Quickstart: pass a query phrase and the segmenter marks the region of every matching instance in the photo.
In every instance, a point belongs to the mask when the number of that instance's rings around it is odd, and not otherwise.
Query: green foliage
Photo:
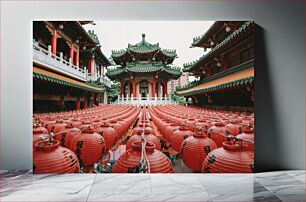
[[[120,83],[118,82],[113,84],[112,85],[110,90],[109,88],[107,95],[108,93],[108,100],[111,102],[113,102],[117,100],[118,98],[118,96],[120,92]]]
[[[182,98],[184,97],[180,97],[180,96],[175,94],[175,93],[172,92],[170,95],[171,95],[171,99],[176,102],[180,104],[181,105],[185,105],[188,103]]]

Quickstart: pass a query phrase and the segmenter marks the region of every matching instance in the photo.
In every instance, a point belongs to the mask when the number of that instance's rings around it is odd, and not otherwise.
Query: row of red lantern
[[[181,154],[183,160],[188,167],[197,172],[203,171],[204,172],[218,172],[218,169],[207,170],[207,165],[203,166],[204,159],[215,150],[220,151],[225,151],[228,159],[233,159],[238,162],[232,166],[232,170],[225,170],[221,172],[252,172],[252,164],[249,162],[254,162],[254,143],[251,138],[255,136],[251,128],[247,127],[245,131],[239,135],[240,129],[233,123],[229,123],[226,128],[223,122],[206,123],[206,121],[196,122],[194,119],[190,120],[190,124],[185,122],[183,126],[173,122],[171,122],[176,120],[168,121],[160,117],[158,111],[153,109],[149,110],[153,121],[155,122],[159,130],[163,133],[166,140],[170,142],[174,150],[175,150]],[[235,152],[229,151],[228,143],[224,146],[228,137],[233,137],[232,134],[238,135],[236,139],[238,138],[245,140]],[[221,161],[225,162],[224,164],[226,168],[226,158],[221,157]],[[208,131],[208,136],[207,138],[206,131]],[[240,158],[241,155],[246,158]],[[248,167],[250,169],[248,170],[244,168]],[[234,145],[230,146],[234,148]],[[217,147],[221,147],[218,150]],[[210,160],[205,162],[211,162]],[[246,165],[251,165],[251,166],[244,166]],[[167,118],[171,118],[166,116]]]
[[[145,108],[144,108],[141,115],[136,127],[134,129],[132,135],[128,141],[126,145],[126,152],[121,155],[114,165],[112,172],[115,173],[137,173],[141,172],[154,173],[173,173],[174,171],[171,163],[167,156],[160,151],[160,144],[159,140],[156,136],[154,129],[149,121],[147,113]],[[141,158],[144,158],[146,163],[143,166],[141,163]],[[142,142],[142,134],[143,136],[145,142]]]
[[[134,109],[128,111],[124,110],[124,112],[128,116],[120,117],[116,122],[114,118],[109,124],[104,119],[100,122],[96,120],[100,118],[99,116],[91,116],[92,120],[87,118],[79,124],[75,125],[79,128],[73,128],[72,120],[76,118],[71,118],[69,122],[65,123],[61,120],[54,123],[47,123],[49,127],[49,130],[54,132],[54,141],[47,141],[40,138],[48,135],[48,130],[41,126],[34,126],[33,131],[33,144],[35,144],[33,155],[33,163],[36,173],[50,173],[48,172],[63,173],[70,172],[73,170],[55,170],[59,165],[54,165],[51,163],[63,158],[57,151],[65,149],[66,153],[75,153],[79,161],[75,163],[78,167],[82,166],[86,167],[91,166],[96,162],[98,162],[105,154],[109,154],[109,150],[126,131],[130,127],[137,117],[139,113],[139,108],[133,107]],[[50,165],[45,170],[37,165],[41,165],[42,156],[46,156],[46,159],[42,161]],[[53,146],[51,145],[57,145],[54,150],[39,149],[41,148]],[[96,110],[91,110],[96,113],[100,113]],[[67,147],[68,149],[61,147],[60,145]],[[73,172],[79,171],[79,169],[75,169]],[[57,116],[58,119],[63,117]],[[123,110],[121,106],[119,109]],[[53,158],[47,158],[49,156]]]

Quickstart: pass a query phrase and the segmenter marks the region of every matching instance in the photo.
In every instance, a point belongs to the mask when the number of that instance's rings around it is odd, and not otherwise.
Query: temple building
[[[162,49],[159,45],[159,43],[153,44],[146,41],[145,34],[142,34],[142,40],[135,45],[129,44],[127,48],[122,50],[113,51],[111,56],[116,66],[112,68],[108,68],[107,75],[111,79],[119,81],[121,85],[120,96],[129,98],[138,99],[161,97],[164,97],[168,95],[167,82],[172,79],[178,79],[181,75],[181,68],[172,66],[172,63],[177,56],[176,50]]]
[[[176,88],[176,94],[192,100],[192,105],[196,106],[215,107],[230,109],[247,110],[253,110],[254,104],[254,21],[217,21],[210,27],[206,33],[199,37],[193,39],[192,47],[199,47],[208,52],[196,61],[184,64],[183,72],[188,72],[198,79],[185,86]]]
[[[91,21],[36,21],[33,24],[33,104],[34,112],[41,112],[62,111],[74,109],[78,110],[102,103],[107,104],[107,91],[111,86],[111,81],[105,74],[105,68],[112,64],[102,52],[99,40],[94,31],[86,31],[82,25],[92,23]]]

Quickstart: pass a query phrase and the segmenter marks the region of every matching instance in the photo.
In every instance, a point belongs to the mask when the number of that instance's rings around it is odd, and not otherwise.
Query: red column
[[[96,94],[96,104],[98,107],[100,102],[99,95],[100,94]]]
[[[120,96],[123,97],[124,95],[124,82],[122,81],[120,81]]]
[[[75,104],[75,110],[80,110],[80,100],[77,100]]]
[[[167,89],[167,82],[165,82],[164,85],[164,96],[166,96],[168,94]]]
[[[53,34],[51,40],[51,47],[52,55],[56,55],[57,43],[57,31],[55,30],[54,29]]]
[[[152,88],[152,97],[155,97],[156,91],[156,81],[155,77],[153,77]]]
[[[134,77],[133,82],[133,97],[136,98],[136,80]]]
[[[75,46],[71,45],[70,50],[70,56],[69,57],[71,58],[71,62],[73,65],[74,61],[74,47]]]
[[[92,73],[92,59],[90,56],[88,59],[88,73]]]
[[[87,109],[88,107],[87,98],[85,96],[84,105],[83,109]]]
[[[75,64],[77,66],[79,66],[79,47],[76,51]]]

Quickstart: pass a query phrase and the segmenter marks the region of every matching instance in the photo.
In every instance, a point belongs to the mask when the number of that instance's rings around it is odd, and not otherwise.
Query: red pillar
[[[84,105],[83,109],[87,109],[88,107],[87,98],[85,96]]]
[[[79,66],[79,49],[76,50],[75,64],[77,66]]]
[[[152,97],[155,97],[156,91],[156,81],[155,77],[153,77],[152,88]]]
[[[90,56],[88,59],[88,73],[92,73],[92,59]]]
[[[122,81],[120,81],[120,96],[123,97],[124,95],[124,82]]]
[[[70,53],[69,58],[71,58],[71,62],[73,65],[74,61],[74,47],[72,44],[70,48]]]
[[[80,100],[77,100],[75,104],[75,110],[80,110]]]
[[[167,89],[167,82],[165,82],[164,85],[164,96],[166,96],[168,94]]]
[[[136,98],[136,80],[134,77],[133,82],[133,97]]]
[[[57,45],[57,31],[55,30],[54,29],[53,34],[51,40],[51,47],[52,55],[56,55]]]
[[[96,94],[96,104],[98,107],[100,102],[99,95],[100,94]]]

